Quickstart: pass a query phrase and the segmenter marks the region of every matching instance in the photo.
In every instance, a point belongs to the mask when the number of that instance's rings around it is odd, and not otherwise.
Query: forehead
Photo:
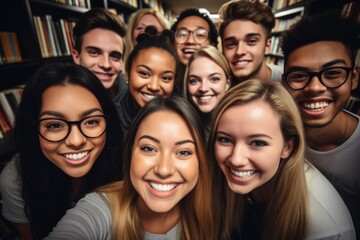
[[[94,46],[100,48],[100,49],[105,48],[112,48],[115,50],[123,50],[123,41],[122,37],[115,32],[107,29],[100,28],[96,28],[89,31],[82,36],[82,48],[85,48],[89,46]]]
[[[153,66],[157,68],[171,68],[172,70],[176,68],[176,61],[174,57],[167,51],[166,50],[154,47],[149,48],[140,50],[137,55],[134,59],[135,60],[133,61],[138,63],[136,64],[131,65],[135,67],[136,67],[137,64],[143,64],[144,65]]]
[[[300,47],[292,51],[289,55],[286,64],[285,69],[294,66],[300,67],[304,67],[310,69],[321,69],[324,64],[337,60],[344,61],[346,65],[351,66],[351,60],[349,55],[345,47],[341,42],[333,41],[321,41],[309,44]]]
[[[203,28],[209,31],[209,26],[207,22],[203,18],[196,16],[190,16],[183,19],[178,23],[177,28],[177,29],[184,28],[188,29],[189,30],[193,30],[199,28]]]
[[[137,24],[138,25],[161,25],[159,20],[152,14],[146,14],[140,18]]]
[[[224,30],[223,37],[225,39],[231,37],[238,39],[246,37],[246,36],[256,34],[265,37],[266,33],[266,31],[264,27],[260,24],[247,20],[233,20],[226,26]]]

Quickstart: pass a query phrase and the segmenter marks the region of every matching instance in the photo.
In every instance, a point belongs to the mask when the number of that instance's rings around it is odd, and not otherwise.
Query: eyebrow
[[[39,117],[41,117],[45,115],[50,115],[55,117],[64,118],[66,117],[62,114],[62,113],[54,111],[45,111],[41,113],[40,113]],[[103,113],[103,111],[99,108],[92,108],[90,109],[89,109],[85,111],[81,114],[81,117],[84,117],[89,115],[93,113],[98,111],[99,112]]]
[[[246,38],[253,37],[261,37],[263,36],[259,33],[249,33],[245,36]],[[234,36],[229,36],[231,37],[224,38],[224,42],[227,41],[235,41],[236,39],[236,37]]]
[[[103,52],[103,50],[101,48],[93,46],[89,45],[91,46],[88,46],[85,48],[86,50],[90,49],[98,51]],[[123,53],[115,50],[116,51],[111,51],[111,54],[116,53],[121,55],[122,57]]]
[[[152,72],[152,69],[149,67],[143,64],[140,64],[136,66],[136,68],[140,67],[144,67],[145,68],[149,71]],[[167,71],[162,72],[162,74],[166,73],[170,73],[174,74],[174,72],[170,70],[165,70]]]
[[[346,60],[340,59],[336,59],[334,60],[333,60],[322,65],[321,68],[325,68],[330,67],[336,64],[342,64],[346,66],[347,65],[345,61]],[[287,73],[288,71],[297,70],[309,70],[308,68],[300,66],[295,66],[297,65],[290,67],[287,69]]]
[[[161,143],[160,140],[154,137],[148,135],[144,135],[140,137],[138,141],[138,142],[142,139],[149,139],[155,142],[160,144]],[[186,140],[179,141],[174,144],[177,145],[181,145],[187,143],[191,143],[195,145],[194,141],[193,141],[189,139],[184,139]]]
[[[250,138],[263,137],[273,140],[274,139],[270,136],[266,134],[258,133],[257,134],[253,134],[249,136]],[[225,132],[221,131],[217,131],[216,134],[220,134],[225,135],[229,137],[231,137],[231,135]]]

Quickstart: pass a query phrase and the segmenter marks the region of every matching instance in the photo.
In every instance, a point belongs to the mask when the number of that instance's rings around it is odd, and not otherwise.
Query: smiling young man
[[[265,59],[265,54],[270,50],[271,42],[270,33],[275,24],[275,18],[271,8],[267,5],[258,1],[248,0],[236,0],[223,4],[219,11],[222,21],[219,29],[219,33],[222,41],[222,50],[232,70],[234,84],[253,78],[264,80],[276,80],[280,81],[282,72],[281,68],[275,65],[266,64]]]
[[[125,44],[124,38],[126,33],[125,26],[121,19],[116,15],[104,9],[97,8],[93,8],[82,15],[82,16],[77,23],[73,31],[75,43],[72,53],[73,61],[77,64],[81,65],[87,68],[95,74],[101,82],[115,103],[119,102],[120,93],[127,88],[124,74],[121,74],[123,70],[123,63]]]
[[[358,175],[360,168],[360,130],[359,117],[343,109],[350,96],[352,90],[357,89],[359,76],[359,66],[355,66],[355,57],[359,32],[359,25],[349,19],[343,18],[338,12],[331,12],[311,17],[305,17],[296,24],[293,28],[282,36],[282,45],[285,61],[285,68],[282,82],[297,101],[304,125],[307,143],[307,158],[323,173],[339,192],[350,211],[357,232],[357,239],[360,239],[360,179]]]
[[[185,70],[191,56],[195,52],[204,46],[211,45],[217,48],[218,40],[218,32],[216,26],[210,18],[207,13],[203,13],[198,10],[200,9],[193,8],[189,8],[182,11],[179,15],[174,23],[171,28],[175,35],[175,41],[174,46],[176,50],[177,54],[179,58],[179,68],[177,77],[176,90],[180,95],[182,92]]]

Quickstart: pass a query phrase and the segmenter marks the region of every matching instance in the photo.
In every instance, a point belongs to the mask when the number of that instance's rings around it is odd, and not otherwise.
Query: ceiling
[[[196,8],[203,8],[207,9],[210,13],[211,14],[217,14],[219,9],[223,3],[230,1],[228,0],[162,0],[162,2],[166,7],[166,8],[170,9],[177,15],[183,10],[187,8],[193,7]]]

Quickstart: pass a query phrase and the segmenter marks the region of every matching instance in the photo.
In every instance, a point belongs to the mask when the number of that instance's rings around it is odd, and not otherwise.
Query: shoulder
[[[309,208],[310,220],[309,224],[310,228],[309,235],[309,239],[330,239],[335,236],[340,237],[336,239],[355,239],[355,231],[350,214],[346,206],[340,196],[328,180],[313,166],[309,166],[306,170],[306,179],[308,188]]]
[[[22,184],[19,170],[17,166],[18,160],[16,155],[15,158],[10,161],[5,167],[1,173],[0,178],[0,187],[3,207],[2,212],[3,216],[8,220],[15,223],[28,223],[28,219],[24,211],[24,201],[22,195]]]
[[[74,208],[68,210],[61,220],[57,224],[56,226],[46,239],[107,239],[111,239],[110,232],[112,219],[110,210],[107,203],[105,196],[98,193],[92,193],[88,194],[78,202]]]
[[[280,66],[272,64],[268,64],[266,65],[270,68],[271,72],[271,80],[281,81],[283,72],[283,68]]]

